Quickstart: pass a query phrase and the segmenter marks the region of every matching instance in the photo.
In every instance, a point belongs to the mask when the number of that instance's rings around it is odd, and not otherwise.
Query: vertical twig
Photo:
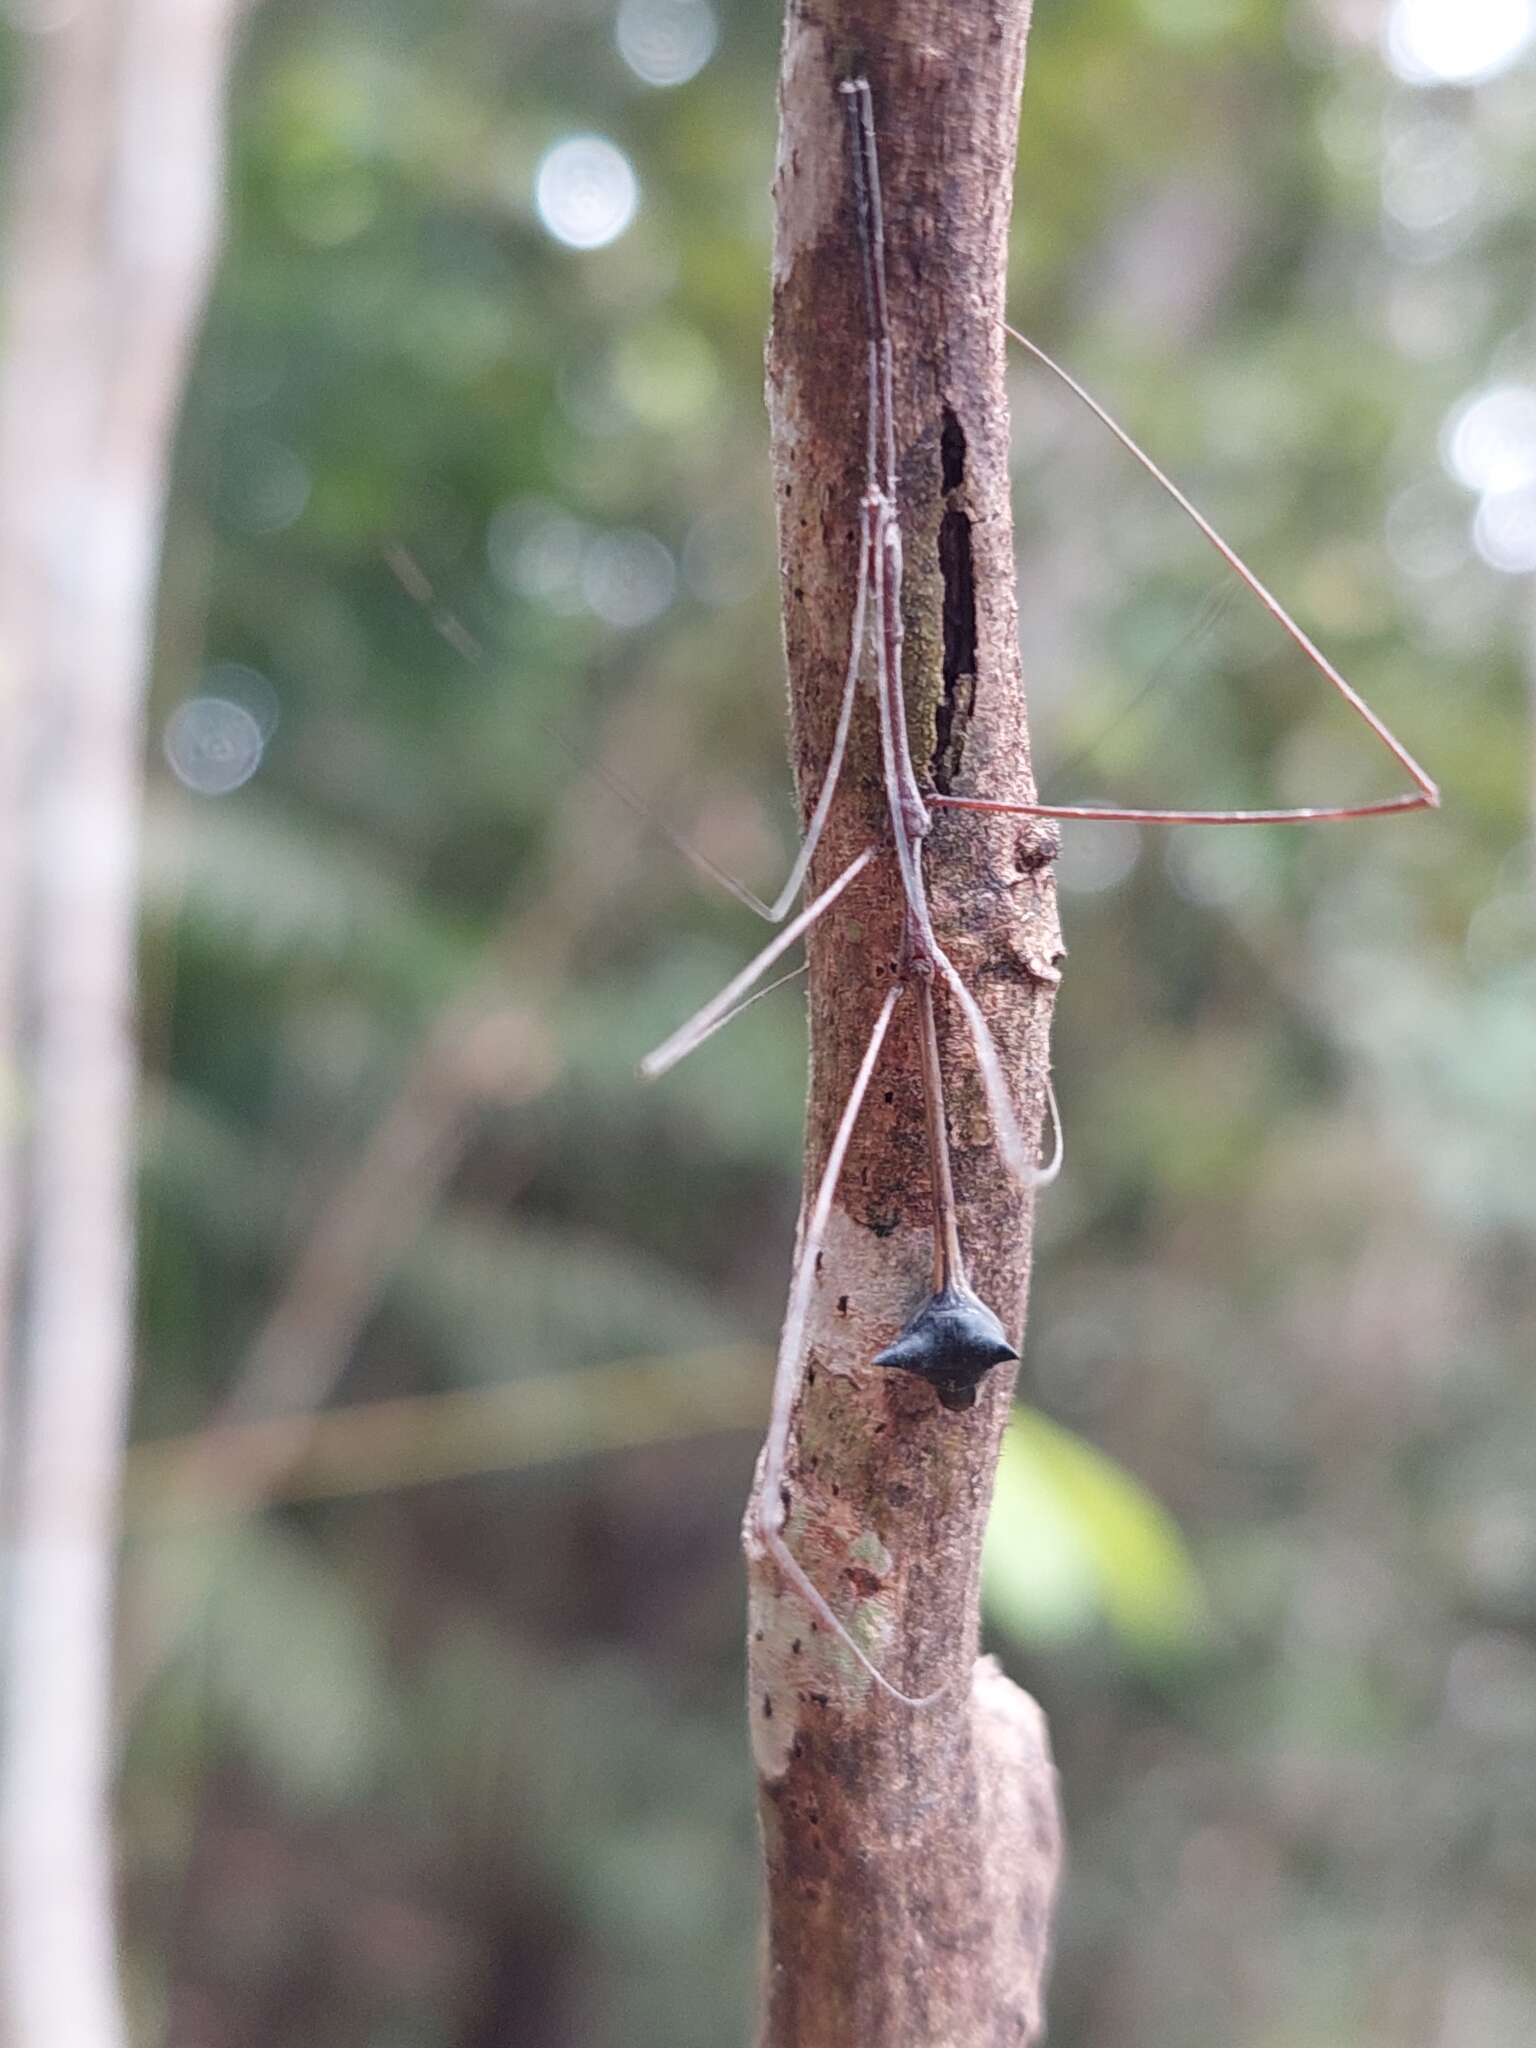
[[[0,1223],[20,1238],[23,1288],[5,1524],[12,1564],[2,1665],[5,1751],[0,1769],[0,1922],[3,1926],[3,2035],[8,2048],[112,2048],[124,2038],[115,1957],[110,1811],[112,1587],[132,1342],[134,1045],[132,1024],[143,703],[166,468],[186,354],[203,299],[219,211],[223,82],[235,0],[89,0],[35,36],[10,171],[4,354],[0,364],[0,663],[30,803],[3,882],[21,906],[21,944],[10,952],[29,1032],[15,1082],[26,1112],[25,1172]]]
[[[789,1457],[760,1476],[748,1532],[771,1526],[881,1670],[914,1695],[949,1680],[947,1696],[923,1713],[892,1702],[818,1620],[770,1550],[749,1542],[752,1718],[769,1886],[764,2048],[1020,2044],[1036,2036],[1059,1845],[1053,1779],[1038,1710],[975,1652],[980,1545],[1012,1375],[993,1371],[974,1408],[951,1414],[923,1382],[869,1366],[934,1283],[932,1225],[953,1213],[977,1290],[1016,1332],[1022,1320],[1030,1231],[1030,1200],[999,1161],[961,988],[973,990],[1034,1140],[1044,1102],[1046,1033],[1059,939],[1049,875],[1052,829],[945,816],[923,848],[932,921],[955,968],[899,1009],[842,1176],[811,1285]],[[907,730],[918,766],[940,791],[998,790],[1032,799],[1017,648],[1001,325],[1007,221],[1028,9],[1018,0],[790,0],[783,57],[770,386],[796,766],[805,796],[816,791],[832,742],[865,531],[867,291],[882,292],[895,405],[878,454],[896,504],[905,559],[900,616],[882,622],[904,655]],[[904,950],[904,894],[889,855],[858,876],[810,934],[812,1042],[806,1186],[817,1186]],[[861,701],[811,884],[817,890],[890,830],[873,716]],[[886,263],[877,281],[863,277],[838,86],[868,76],[879,133]],[[923,1085],[941,1065],[948,1098],[954,1204],[943,1187]]]

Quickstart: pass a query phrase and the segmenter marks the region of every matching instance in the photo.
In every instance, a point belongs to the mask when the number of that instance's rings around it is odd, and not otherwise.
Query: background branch
[[[4,1930],[3,2036],[9,2048],[111,2048],[125,2037],[117,1986],[110,1817],[110,1681],[114,1561],[132,1349],[134,1036],[132,1026],[144,698],[167,466],[188,348],[202,308],[220,212],[223,93],[233,0],[90,0],[35,32],[11,166],[5,354],[0,360],[0,646],[11,748],[24,748],[26,809],[12,816],[0,893],[20,905],[19,945],[1,946],[0,995],[19,994],[27,1031],[16,1073],[17,1110],[26,1105],[24,1171],[0,1198],[0,1232],[21,1235],[24,1297],[5,1519],[12,1565],[2,1679],[6,1743],[0,1781],[0,1921]]]

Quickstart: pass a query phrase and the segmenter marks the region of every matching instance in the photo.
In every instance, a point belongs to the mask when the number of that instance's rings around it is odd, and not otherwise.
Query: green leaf
[[[1142,1656],[1162,1657],[1194,1648],[1207,1627],[1204,1596],[1192,1559],[1172,1518],[1147,1490],[1113,1460],[1034,1410],[1016,1409],[1005,1436],[984,1555],[983,1599],[988,1615],[1008,1636],[1032,1646],[1067,1641],[1107,1624],[1125,1647]]]

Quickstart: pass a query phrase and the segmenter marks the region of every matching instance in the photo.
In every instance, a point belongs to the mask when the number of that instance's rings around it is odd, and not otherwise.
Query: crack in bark
[[[935,743],[929,765],[934,787],[941,793],[950,793],[960,768],[966,734],[975,703],[977,658],[977,627],[971,519],[960,498],[964,490],[967,446],[964,429],[953,409],[943,407],[940,441],[941,481],[947,504],[939,527],[938,548],[943,584],[943,691],[935,710]]]

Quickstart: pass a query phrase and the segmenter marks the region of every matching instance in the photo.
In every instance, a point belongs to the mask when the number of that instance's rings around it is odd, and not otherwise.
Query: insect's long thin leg
[[[831,1207],[853,1132],[904,984],[897,982],[887,990],[839,1121],[802,1237],[779,1347],[770,1423],[762,1457],[751,1534],[818,1619],[834,1634],[881,1690],[909,1709],[934,1705],[950,1690],[949,1682],[925,1695],[907,1695],[886,1678],[853,1636],[785,1543],[782,1533],[786,1517],[785,1474],[796,1393],[800,1382],[800,1358]]]
[[[1052,819],[1123,823],[1221,825],[1305,824],[1344,821],[1438,808],[1438,790],[1433,798],[1422,792],[1355,805],[1239,810],[1172,810],[1090,805],[1046,805],[930,793],[926,800],[933,807],[988,814],[1021,815]]]
[[[1058,779],[1076,774],[1079,769],[1097,760],[1106,742],[1130,725],[1148,702],[1158,695],[1170,678],[1175,678],[1179,663],[1210,637],[1217,622],[1237,603],[1241,586],[1234,578],[1219,574],[1191,621],[1122,702],[1115,706],[1089,738],[1077,743],[1067,759],[1053,765],[1053,775]],[[1158,717],[1166,717],[1169,707],[1165,697]],[[1182,687],[1185,677],[1175,679],[1174,689]]]
[[[639,1071],[644,1078],[653,1079],[669,1070],[726,1021],[727,1016],[771,965],[796,942],[876,856],[875,848],[866,848],[750,962],[712,999],[639,1063]]]
[[[893,376],[888,336],[883,359],[872,340],[868,368],[868,496],[861,515],[859,554],[846,669],[836,728],[821,786],[802,844],[781,892],[769,905],[668,828],[665,835],[683,854],[725,886],[734,897],[771,923],[781,923],[800,892],[835,797],[845,756],[865,647],[871,577],[875,579],[877,612],[886,581],[875,482],[879,421],[883,418],[891,470],[894,474]],[[731,1019],[745,990],[791,941],[787,934],[768,948],[715,998],[642,1062],[640,1072],[649,1079],[659,1076]],[[869,260],[869,222],[879,223],[878,181],[865,178],[863,156],[855,149],[855,178],[866,257],[865,282],[872,326],[885,333],[885,282],[882,260]],[[865,855],[787,929],[790,935],[802,932],[870,856]],[[867,85],[863,87],[863,108],[872,141]],[[856,138],[860,120],[850,100]],[[879,637],[883,647],[887,628],[882,622]]]
[[[936,1295],[952,1287],[967,1285],[962,1248],[959,1240],[957,1210],[947,1130],[942,1071],[935,1018],[931,975],[917,979],[920,1037],[934,1219],[933,1240],[933,1291]]]
[[[933,950],[934,961],[960,1008],[970,1034],[999,1149],[1009,1171],[1019,1186],[1030,1188],[1048,1185],[1058,1177],[1065,1153],[1059,1116],[1047,1081],[1055,1139],[1052,1158],[1042,1167],[1025,1137],[1013,1100],[995,1039],[981,1009],[947,954],[935,943]]]
[[[1212,825],[1315,823],[1387,815],[1437,807],[1441,798],[1437,784],[1234,550],[1145,450],[1065,368],[1018,330],[1004,322],[1005,332],[1073,393],[1168,494],[1310,662],[1411,778],[1415,789],[1397,797],[1357,805],[1302,806],[1273,809],[1214,809],[1175,811],[1114,806],[1016,804],[969,797],[933,796],[928,801],[937,806],[976,811],[1107,822],[1182,823]]]
[[[770,922],[779,924],[800,892],[808,867],[819,843],[837,789],[846,750],[865,646],[869,580],[869,551],[861,532],[854,608],[850,629],[849,652],[837,725],[818,797],[797,856],[779,896],[770,907],[754,900],[751,905]]]

